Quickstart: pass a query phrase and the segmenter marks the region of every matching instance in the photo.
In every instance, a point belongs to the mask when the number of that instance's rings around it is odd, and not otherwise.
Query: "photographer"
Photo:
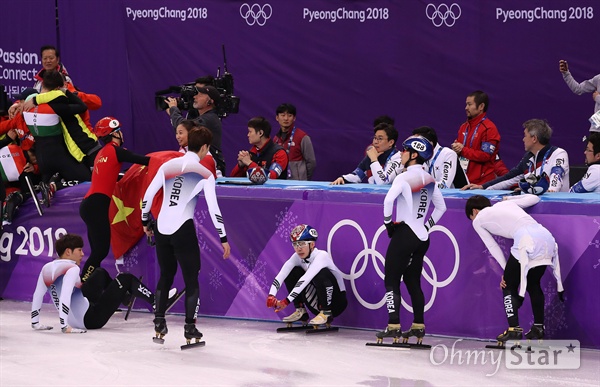
[[[219,91],[213,86],[204,86],[203,82],[199,82],[205,78],[200,78],[196,80],[194,88],[195,94],[193,98],[193,108],[198,111],[199,116],[192,120],[198,122],[200,126],[205,126],[212,132],[213,138],[212,144],[210,147],[210,151],[217,164],[218,175],[225,176],[225,164],[221,149],[222,124],[216,112],[216,108],[221,99]],[[178,99],[171,97],[167,97],[165,101],[169,107],[166,112],[170,115],[172,125],[176,129],[179,124],[185,119],[177,105]]]

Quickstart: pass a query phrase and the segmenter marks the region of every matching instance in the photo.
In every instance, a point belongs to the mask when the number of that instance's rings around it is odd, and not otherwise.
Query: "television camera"
[[[225,71],[221,75],[221,68],[218,67],[216,76],[211,84],[207,84],[215,87],[220,92],[220,100],[215,105],[215,109],[218,116],[223,118],[230,114],[234,114],[239,112],[239,108],[240,98],[233,95],[234,89],[234,82],[232,74],[228,72],[224,45],[222,46],[224,63],[223,70]],[[194,82],[176,86],[171,86],[167,89],[155,92],[155,104],[158,111],[166,110],[169,107],[165,101],[167,94],[178,94],[177,101],[177,107],[181,110],[189,110],[193,108],[194,96],[198,93]]]

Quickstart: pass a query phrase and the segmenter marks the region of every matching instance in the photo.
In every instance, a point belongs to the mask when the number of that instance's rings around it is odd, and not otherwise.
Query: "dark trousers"
[[[347,308],[347,299],[345,291],[341,291],[335,277],[330,270],[325,268],[320,271],[294,300],[295,307],[305,307],[310,310],[313,314],[317,314],[322,310],[331,310],[333,318],[339,315]],[[306,272],[300,267],[295,267],[286,278],[284,282],[289,293],[293,289],[298,281]]]
[[[157,287],[156,296],[157,300],[155,317],[164,317],[168,298],[168,292],[172,285],[177,271],[177,263],[180,266],[184,281],[186,293],[185,298],[186,323],[195,323],[197,317],[199,306],[199,286],[198,277],[201,265],[200,256],[200,252],[195,227],[191,219],[183,224],[176,232],[171,235],[166,235],[162,234],[155,228],[154,232],[155,234],[157,257],[160,269],[160,276]]]
[[[503,290],[503,298],[507,319],[510,327],[515,327],[519,326],[518,310],[524,300],[519,295],[518,289],[520,284],[521,272],[521,267],[519,261],[511,254],[507,262],[504,272],[504,279],[506,286]],[[530,268],[527,274],[527,286],[526,291],[529,295],[531,302],[534,319],[534,324],[544,324],[544,295],[540,284],[542,276],[544,275],[547,265]]]
[[[388,324],[400,324],[400,319],[399,314],[401,305],[400,286],[401,279],[403,280],[410,295],[414,316],[413,323],[424,323],[424,308],[425,302],[423,293],[421,287],[421,275],[423,264],[423,259],[429,247],[429,238],[425,241],[421,241],[406,223],[401,223],[397,227],[391,239],[386,253],[385,266],[385,276],[384,281],[386,292],[386,301],[388,312]]]
[[[86,224],[88,239],[91,251],[89,256],[86,260],[82,270],[82,281],[86,281],[94,270],[99,267],[108,254],[110,249],[110,245],[111,233],[109,215],[110,197],[99,193],[95,193],[84,199],[81,203],[79,210],[80,216]]]

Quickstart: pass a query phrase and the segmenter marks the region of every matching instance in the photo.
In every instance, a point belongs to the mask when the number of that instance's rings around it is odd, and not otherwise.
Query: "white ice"
[[[483,351],[485,342],[452,338],[426,336],[424,343],[432,344],[434,351],[367,347],[364,343],[374,341],[374,331],[341,328],[339,332],[310,335],[303,333],[276,333],[277,323],[206,317],[199,317],[198,326],[203,333],[206,346],[182,351],[179,346],[185,343],[183,336],[183,315],[167,315],[169,331],[162,346],[151,341],[153,334],[152,314],[144,312],[132,312],[127,322],[122,312],[116,313],[104,328],[81,334],[62,334],[58,325],[58,315],[50,305],[44,305],[41,317],[42,324],[55,325],[52,331],[35,331],[30,328],[30,303],[0,300],[0,386],[279,386],[499,386],[598,386],[600,382],[600,350],[581,350],[581,367],[576,370],[515,370],[506,368],[500,350],[486,350],[484,365],[481,356],[475,365],[472,357],[467,365],[465,351],[472,350]],[[444,346],[450,352],[453,344],[464,356],[444,359]]]

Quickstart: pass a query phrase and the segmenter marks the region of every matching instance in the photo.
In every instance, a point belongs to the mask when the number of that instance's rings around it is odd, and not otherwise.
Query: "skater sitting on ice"
[[[55,245],[59,258],[44,265],[39,275],[32,302],[31,323],[32,328],[36,330],[49,330],[54,327],[40,324],[40,314],[45,292],[49,292],[59,315],[62,333],[85,333],[87,329],[98,329],[103,327],[125,299],[133,295],[142,299],[152,305],[154,301],[154,294],[133,275],[128,273],[119,273],[115,279],[111,281],[102,292],[91,292],[94,296],[92,300],[83,295],[87,292],[81,290],[80,271],[79,266],[83,257],[83,240],[81,236],[74,234],[65,234],[56,241]],[[93,278],[102,275],[103,269],[98,269],[85,286],[91,286]]]
[[[277,312],[285,308],[289,303],[293,303],[296,308],[295,312],[284,318],[282,322],[291,323],[300,320],[305,324],[308,319],[307,309],[316,315],[309,323],[313,325],[330,324],[332,320],[343,312],[347,306],[346,292],[341,272],[336,266],[328,252],[317,249],[315,245],[318,235],[317,230],[308,225],[302,224],[295,227],[290,234],[290,240],[296,252],[286,261],[274,280],[267,299],[267,307],[272,308]],[[282,300],[277,300],[276,295],[281,286],[283,281],[290,294]]]
[[[563,286],[561,280],[557,245],[551,233],[522,209],[535,205],[540,201],[540,197],[530,194],[516,196],[505,196],[502,201],[492,205],[489,199],[481,195],[472,196],[467,201],[465,210],[467,217],[473,221],[473,226],[492,255],[504,270],[500,285],[503,290],[503,296],[506,315],[508,320],[509,328],[497,337],[498,345],[502,346],[507,340],[521,340],[523,330],[519,325],[518,311],[523,301],[526,290],[530,297],[534,318],[534,323],[529,332],[525,334],[526,339],[542,339],[544,335],[544,296],[540,283],[547,266],[552,266],[557,283],[559,299],[563,301]],[[514,240],[508,261],[497,243],[492,236],[495,235]]]

